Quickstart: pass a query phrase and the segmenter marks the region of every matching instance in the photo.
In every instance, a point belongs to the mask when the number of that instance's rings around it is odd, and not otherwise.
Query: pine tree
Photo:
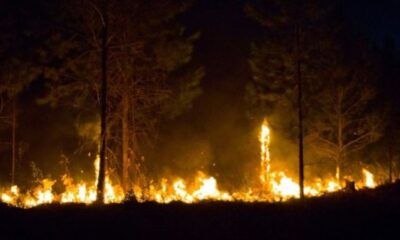
[[[190,60],[193,49],[193,43],[198,38],[198,34],[187,34],[184,28],[176,21],[176,17],[187,9],[188,5],[171,1],[160,1],[156,2],[140,1],[121,1],[108,3],[108,35],[106,44],[108,49],[107,74],[108,81],[107,94],[107,112],[108,150],[114,152],[109,158],[115,157],[121,159],[122,177],[123,184],[126,191],[130,189],[129,173],[133,171],[130,165],[141,157],[141,146],[152,140],[157,128],[158,119],[163,115],[172,117],[190,106],[192,99],[199,94],[199,81],[204,73],[201,68],[189,69],[185,67]],[[53,81],[51,94],[42,102],[55,102],[62,103],[72,96],[77,96],[70,102],[79,108],[98,105],[101,94],[99,80],[101,73],[98,64],[100,59],[103,15],[101,1],[97,2],[85,1],[76,1],[75,5],[68,1],[65,6],[60,22],[64,25],[59,44],[67,47],[65,62],[60,67],[47,69],[47,76]],[[69,25],[65,26],[66,21]]]
[[[352,153],[358,152],[379,138],[384,124],[382,116],[380,112],[373,110],[373,104],[375,97],[375,89],[371,82],[371,78],[375,76],[371,70],[371,65],[365,62],[352,62],[336,59],[336,63],[327,66],[322,76],[326,84],[319,93],[314,95],[310,101],[314,107],[310,111],[311,118],[308,128],[308,137],[310,145],[326,159],[334,161],[335,165],[335,174],[337,181],[341,180],[341,173],[344,163],[348,160]],[[345,54],[350,54],[347,50]]]
[[[10,129],[10,140],[6,141],[11,148],[11,184],[15,184],[17,153],[17,134],[19,106],[19,97],[22,91],[33,81],[38,77],[41,71],[35,62],[36,52],[36,44],[32,44],[45,33],[35,30],[35,24],[39,23],[34,13],[26,12],[21,9],[17,8],[10,2],[5,1],[0,4],[1,11],[0,24],[0,29],[3,33],[0,42],[0,121],[1,129]],[[32,22],[23,22],[22,19],[27,17],[32,18]]]
[[[249,98],[256,107],[270,108],[277,117],[275,125],[283,124],[289,136],[291,131],[290,127],[295,124],[295,109],[301,109],[295,104],[302,101],[305,127],[303,131],[306,136],[308,146],[313,146],[313,150],[321,153],[320,157],[335,162],[337,179],[340,180],[340,167],[350,153],[358,151],[377,139],[378,134],[382,126],[382,119],[380,115],[370,109],[374,98],[374,64],[371,56],[367,54],[369,50],[365,40],[351,32],[343,23],[338,6],[321,2],[305,1],[300,4],[279,1],[276,8],[270,6],[270,10],[277,14],[272,18],[264,17],[265,13],[261,15],[256,15],[267,28],[266,40],[253,47],[252,56],[250,63],[253,73],[253,81],[249,87]],[[296,83],[299,67],[299,61],[302,78],[302,85]],[[298,29],[298,17],[296,8],[300,6],[301,13],[300,29]],[[296,98],[296,92],[303,93],[303,98]],[[299,40],[301,48],[296,50],[297,46]],[[304,88],[299,92],[298,86]],[[299,121],[303,114],[299,114]],[[306,149],[312,151],[311,147]]]
[[[315,59],[322,50],[323,40],[317,38],[322,36],[323,27],[321,23],[330,13],[328,6],[323,3],[315,1],[272,1],[259,2],[246,8],[248,14],[258,21],[265,29],[265,40],[258,44],[254,44],[252,48],[252,56],[250,60],[250,64],[253,74],[253,80],[248,87],[248,98],[251,104],[257,108],[256,112],[263,113],[267,111],[277,116],[280,125],[282,119],[288,119],[286,123],[287,129],[296,124],[298,129],[286,130],[288,135],[292,135],[294,130],[298,133],[300,197],[304,197],[304,160],[303,154],[304,148],[303,144],[305,103],[304,96],[312,93],[318,87],[318,83],[315,79],[317,64]],[[272,119],[272,124],[277,126],[276,119]]]

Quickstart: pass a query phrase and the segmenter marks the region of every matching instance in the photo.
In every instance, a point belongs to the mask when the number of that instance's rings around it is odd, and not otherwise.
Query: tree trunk
[[[104,186],[105,182],[106,160],[106,152],[107,144],[106,146],[107,134],[107,87],[107,75],[108,53],[108,46],[107,42],[108,36],[108,0],[104,0],[104,4],[102,13],[103,21],[102,45],[101,54],[102,85],[101,92],[101,135],[100,156],[99,173],[97,185],[97,203],[104,203]]]
[[[343,144],[344,146],[343,139],[343,126],[344,128],[343,119],[342,110],[343,92],[341,87],[339,87],[337,93],[337,111],[338,117],[337,121],[338,127],[337,137],[338,143],[338,153],[336,161],[336,174],[335,174],[337,182],[340,183],[341,177],[340,164],[342,163],[343,157]]]
[[[129,172],[130,163],[129,154],[129,144],[130,140],[129,135],[129,127],[128,123],[129,119],[128,117],[129,111],[129,99],[127,95],[127,93],[124,93],[122,97],[122,109],[121,128],[122,134],[121,132],[122,138],[122,150],[121,148],[122,156],[122,179],[123,187],[126,194],[130,189]]]
[[[302,107],[303,109],[302,102],[302,87],[301,70],[301,66],[300,61],[298,61],[297,68],[298,89],[298,115],[299,133],[299,137],[298,135],[299,141],[299,180],[300,194],[300,198],[303,199],[304,197],[304,168],[303,139],[303,118]]]
[[[299,180],[300,198],[304,200],[304,170],[303,147],[303,117],[302,94],[302,86],[303,88],[301,69],[301,54],[300,47],[301,49],[300,38],[300,3],[298,0],[297,7],[297,19],[295,28],[296,48],[296,67],[297,69],[296,74],[298,89],[298,123],[299,131],[298,135],[299,147]]]
[[[16,131],[17,123],[16,125],[17,120],[16,115],[16,104],[17,100],[16,97],[17,97],[15,93],[14,94],[13,99],[12,126],[12,161],[11,178],[11,182],[13,186],[15,183],[15,177],[16,159]]]
[[[389,173],[388,172],[389,176],[389,180],[388,178],[389,183],[392,183],[393,181],[393,176],[392,178],[393,174],[393,144],[391,141],[389,144],[388,155]]]

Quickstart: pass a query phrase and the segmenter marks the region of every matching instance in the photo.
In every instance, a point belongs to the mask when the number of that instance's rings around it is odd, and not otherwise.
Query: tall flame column
[[[261,129],[260,135],[259,137],[261,153],[261,162],[260,179],[263,186],[269,187],[268,185],[270,178],[270,154],[269,150],[270,138],[270,131],[267,120],[265,118],[264,120]]]

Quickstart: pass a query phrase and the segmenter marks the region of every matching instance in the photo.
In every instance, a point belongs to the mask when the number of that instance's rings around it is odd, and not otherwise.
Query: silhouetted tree
[[[378,78],[378,98],[380,105],[384,105],[387,106],[386,119],[387,125],[384,130],[382,138],[376,143],[374,143],[374,157],[378,161],[374,163],[379,166],[383,173],[386,173],[385,177],[388,182],[392,182],[398,173],[398,169],[400,157],[399,140],[399,108],[398,108],[400,101],[397,88],[395,87],[399,77],[399,64],[396,50],[397,51],[394,38],[391,36],[386,36],[381,47],[376,47],[376,57],[379,61],[379,65],[378,69],[379,73]]]
[[[39,21],[34,17],[34,13],[25,12],[21,9],[13,7],[14,5],[9,1],[5,1],[0,4],[1,11],[0,24],[0,29],[2,32],[2,37],[0,41],[0,126],[4,124],[6,129],[10,129],[10,141],[7,141],[11,147],[11,183],[15,184],[15,173],[17,154],[18,99],[20,94],[31,82],[37,78],[41,71],[34,60],[37,55],[36,49],[37,45],[35,40],[45,34],[42,32],[36,32],[35,25]],[[33,18],[31,22],[24,22],[20,19],[31,17]]]
[[[151,141],[154,135],[159,117],[163,115],[173,116],[190,106],[192,99],[199,94],[199,82],[203,74],[201,68],[185,69],[185,65],[190,61],[194,43],[199,34],[187,34],[184,28],[175,20],[178,15],[187,9],[187,4],[170,1],[149,2],[145,1],[120,1],[108,3],[108,12],[107,47],[108,51],[107,72],[108,79],[107,104],[108,142],[111,150],[121,159],[122,177],[125,189],[129,188],[129,171],[134,171],[129,166],[141,156],[140,145]],[[62,39],[59,44],[69,47],[67,60],[60,68],[48,68],[49,78],[53,80],[51,95],[46,99],[41,99],[46,102],[63,102],[71,96],[77,96],[70,102],[79,108],[83,106],[93,106],[94,100],[100,100],[100,87],[98,79],[101,75],[100,69],[97,64],[101,58],[102,21],[103,17],[101,1],[97,2],[89,1],[67,2],[61,22]]]
[[[327,159],[333,160],[336,167],[336,177],[338,181],[341,179],[341,170],[349,155],[361,150],[371,143],[377,140],[381,133],[384,122],[381,113],[371,108],[375,95],[375,90],[370,81],[374,74],[370,71],[371,67],[367,62],[356,63],[337,59],[336,64],[328,65],[321,76],[326,84],[319,93],[314,95],[310,101],[314,107],[310,111],[310,123],[308,127],[308,138],[312,146]]]
[[[376,74],[372,55],[367,54],[370,50],[365,40],[355,34],[344,25],[338,6],[322,1],[281,1],[269,3],[264,7],[252,8],[251,13],[257,19],[267,28],[265,40],[253,46],[250,64],[253,74],[253,80],[248,89],[248,95],[251,102],[254,106],[268,109],[278,116],[278,124],[286,125],[288,133],[296,121],[295,109],[300,110],[298,115],[299,131],[299,149],[302,148],[302,132],[307,135],[308,144],[325,157],[335,162],[336,168],[336,175],[339,181],[341,166],[351,153],[358,151],[377,139],[382,128],[383,122],[382,116],[373,109]],[[302,151],[300,151],[300,185],[303,180],[302,173]],[[303,113],[306,113],[305,128],[301,130]],[[303,107],[297,104],[303,102]]]
[[[267,110],[287,115],[278,119],[287,118],[290,126],[297,122],[299,157],[299,174],[300,198],[304,197],[304,179],[303,136],[304,131],[303,122],[305,104],[304,95],[314,91],[318,83],[315,79],[317,63],[315,58],[319,56],[323,43],[323,21],[329,14],[330,7],[320,1],[259,1],[254,5],[247,7],[248,14],[256,19],[266,29],[265,40],[258,44],[253,45],[250,63],[253,74],[253,81],[248,88],[248,97],[252,105],[262,109],[259,113]],[[292,114],[297,110],[297,116]]]

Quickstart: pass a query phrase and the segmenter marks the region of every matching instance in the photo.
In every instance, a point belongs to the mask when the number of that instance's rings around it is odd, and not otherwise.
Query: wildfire
[[[373,188],[377,185],[374,180],[374,175],[372,173],[365,169],[362,169],[362,171],[364,178],[364,186],[369,188]]]
[[[259,140],[261,145],[260,147],[261,151],[261,164],[260,179],[262,184],[266,186],[269,181],[270,169],[270,154],[269,150],[270,138],[270,128],[268,127],[268,123],[266,119],[264,119],[261,129],[260,134]]]
[[[170,181],[165,178],[161,179],[160,185],[152,183],[147,191],[142,188],[138,186],[134,187],[135,191],[135,195],[139,201],[143,202],[146,201],[155,201],[159,203],[168,203],[174,201],[180,201],[186,203],[192,203],[201,201],[205,200],[209,200],[232,201],[233,199],[229,193],[219,190],[218,188],[216,179],[214,177],[210,177],[203,173],[204,172],[199,171],[195,179],[192,183],[188,183],[184,180],[180,178]]]
[[[298,184],[294,182],[291,178],[287,177],[284,172],[273,172],[273,180],[269,183],[271,186],[271,191],[276,197],[286,199],[292,197],[297,197],[297,196],[299,192],[299,188]]]
[[[260,165],[259,178],[260,184],[253,186],[249,186],[247,191],[228,192],[221,190],[218,186],[217,179],[202,172],[199,170],[193,180],[186,180],[178,177],[172,178],[162,178],[159,182],[149,181],[147,186],[134,185],[132,188],[133,195],[139,202],[152,201],[160,203],[168,203],[174,201],[180,201],[186,203],[194,203],[205,200],[220,201],[243,201],[247,202],[264,201],[280,201],[299,197],[299,185],[283,171],[273,171],[271,167],[270,144],[270,135],[271,131],[266,120],[264,120],[261,127],[259,136],[260,148]],[[96,201],[96,185],[98,173],[99,159],[97,156],[94,165],[96,179],[89,183],[83,181],[76,183],[72,177],[68,175],[63,175],[60,181],[64,187],[64,191],[58,193],[52,189],[57,180],[47,178],[38,182],[37,186],[27,191],[22,193],[19,187],[15,185],[0,192],[0,201],[10,205],[26,208],[34,207],[43,204],[56,203],[81,203],[90,204]],[[325,179],[315,179],[307,183],[304,190],[306,196],[318,196],[327,192],[332,192],[340,190],[343,186],[333,177]],[[118,184],[114,184],[106,172],[105,185],[105,203],[118,203],[124,201],[125,195],[122,187]],[[374,180],[374,175],[366,169],[361,169],[364,177],[362,182],[356,185],[371,188],[378,186]]]
[[[8,190],[8,191],[1,194],[1,201],[3,201],[5,203],[12,205],[16,205],[16,201],[19,195],[19,190],[18,186],[14,185]]]

